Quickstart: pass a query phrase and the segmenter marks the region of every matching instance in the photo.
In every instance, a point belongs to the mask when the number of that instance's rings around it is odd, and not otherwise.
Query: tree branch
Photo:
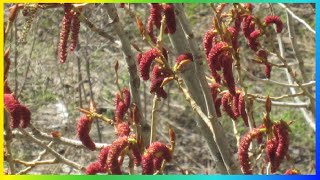
[[[190,63],[183,68],[179,75],[183,80],[189,94],[201,108],[202,112],[207,112],[205,101],[201,89],[199,82],[194,76],[196,74],[195,67],[194,63]],[[214,141],[212,132],[207,124],[203,121],[198,114],[194,119],[196,122],[199,129],[207,144],[212,157],[216,164],[221,174],[227,174],[228,172],[225,166],[215,141]],[[170,34],[169,36],[171,43],[178,54],[187,53],[185,52],[190,52],[187,40],[183,31],[180,23],[176,23],[176,31],[174,34]]]
[[[218,120],[210,91],[210,89],[205,76],[203,68],[202,55],[195,41],[193,33],[191,29],[190,24],[187,19],[183,8],[181,4],[176,4],[176,9],[177,9],[176,13],[178,18],[187,37],[188,42],[192,53],[194,57],[195,64],[196,74],[201,86],[203,94],[205,98],[208,114],[207,120],[209,120],[212,127],[212,131],[214,135],[214,139],[216,143],[221,155],[227,170],[229,174],[240,174],[241,172],[239,166],[236,164],[230,151],[230,147],[225,140],[226,138],[224,130],[222,126]],[[201,113],[197,111],[200,116],[205,120],[199,113]],[[198,109],[201,110],[201,108]]]
[[[26,138],[33,142],[39,146],[45,149],[54,156],[57,160],[58,161],[74,168],[83,171],[85,171],[85,167],[74,162],[68,159],[67,159],[63,156],[62,156],[57,152],[40,140],[31,135],[26,131],[24,129],[20,128],[19,130],[24,136]]]

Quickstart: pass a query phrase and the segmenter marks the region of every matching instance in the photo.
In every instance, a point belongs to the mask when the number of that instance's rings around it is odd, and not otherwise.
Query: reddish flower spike
[[[9,114],[10,118],[10,126],[12,129],[20,127],[22,128],[26,128],[30,123],[31,117],[31,113],[29,109],[25,106],[21,104],[20,103],[13,94],[4,94],[4,105],[6,110]]]
[[[283,24],[279,16],[275,16],[269,15],[271,16],[266,16],[264,20],[264,21],[267,26],[271,24],[275,24],[276,26],[276,31],[277,33],[281,33],[281,32],[283,28]]]
[[[236,50],[239,48],[238,41],[239,29],[236,29],[238,28],[231,26],[233,27],[228,27],[228,30],[231,36],[232,44],[233,49]]]
[[[271,74],[272,66],[268,64],[265,64],[265,68],[264,71],[265,75],[269,80],[271,78]]]
[[[179,55],[176,59],[176,64],[178,64],[182,61],[185,60],[189,60],[193,61],[193,57],[191,53],[186,53]]]
[[[222,54],[221,58],[223,70],[223,76],[226,82],[226,84],[230,93],[234,96],[236,95],[235,85],[235,81],[233,75],[233,65],[232,67],[233,60],[230,54],[228,53],[224,54]]]
[[[153,26],[154,24],[152,19],[151,16],[148,18],[147,26],[146,28],[148,35],[149,35],[152,42],[155,43],[157,42],[157,38],[155,36],[153,32],[154,31]]]
[[[147,152],[153,155],[154,156],[159,157],[163,157],[166,161],[170,162],[172,158],[172,156],[168,147],[164,144],[160,142],[154,142],[148,147]]]
[[[121,164],[119,163],[118,159],[121,153],[128,145],[128,137],[126,136],[122,137],[120,137],[116,140],[114,141],[110,147],[108,154],[107,161],[107,166],[111,173],[112,174],[118,174],[118,175],[122,174],[121,167],[120,169]]]
[[[154,172],[155,172],[161,169],[161,166],[164,159],[162,158],[164,157],[155,157],[153,158],[153,162]]]
[[[233,96],[232,107],[232,108],[234,115],[236,118],[240,116],[239,107],[239,98],[240,94],[238,93],[237,92],[235,96]]]
[[[141,163],[142,159],[139,146],[137,145],[139,144],[130,144],[130,149],[131,149],[134,160],[134,164],[137,166],[139,166]]]
[[[219,56],[222,52],[226,51],[227,47],[228,49],[228,44],[225,42],[218,42],[212,47],[210,51],[207,59],[208,61],[209,67],[212,73],[215,71],[220,70],[221,68],[221,62]]]
[[[142,170],[142,174],[145,175],[152,175],[154,172],[153,159],[152,154],[148,153],[147,153],[143,155],[142,158],[141,164]]]
[[[244,96],[241,92],[239,96],[238,107],[239,113],[243,120],[246,126],[249,127],[248,116],[246,112],[245,105],[245,101]]]
[[[238,119],[235,117],[237,116],[235,116],[230,104],[229,103],[230,100],[232,100],[232,95],[228,92],[227,92],[222,96],[221,103],[222,107],[223,105],[224,110],[229,116],[231,118],[234,120]]]
[[[124,103],[127,109],[130,107],[131,102],[131,98],[130,91],[126,88],[122,90],[123,98]]]
[[[116,129],[118,138],[119,137],[128,136],[130,132],[130,128],[128,123],[126,122],[122,122],[118,124],[117,123],[117,127]]]
[[[62,26],[60,33],[59,49],[59,53],[60,63],[65,63],[67,56],[67,42],[69,35],[71,27],[72,17],[71,11],[72,5],[70,4],[65,4],[64,7],[64,15],[62,23],[63,23]]]
[[[158,50],[153,48],[143,54],[140,60],[139,67],[139,68],[141,75],[142,79],[145,81],[149,79],[149,75],[150,67],[152,63],[152,62],[155,58],[160,56],[161,55],[159,51]]]
[[[70,49],[71,52],[75,50],[76,47],[78,42],[78,38],[80,27],[80,21],[78,17],[79,15],[78,13],[74,13],[72,20],[71,34],[71,38]]]
[[[268,52],[265,50],[263,49],[261,49],[257,51],[256,54],[262,61],[267,61],[268,56]]]
[[[213,33],[213,29],[208,30],[205,34],[204,39],[203,37],[203,42],[202,44],[205,51],[206,56],[208,59],[208,56],[213,44],[213,41],[215,44],[215,34]]]
[[[85,173],[88,175],[94,175],[98,173],[102,173],[102,168],[100,162],[96,161],[91,163],[90,163],[86,169]]]
[[[156,25],[156,26],[159,30],[161,26],[161,17],[162,19],[161,15],[162,11],[163,10],[161,5],[157,3],[152,3],[150,9],[150,18],[151,18],[154,25]]]
[[[174,34],[176,30],[176,22],[174,10],[174,6],[171,4],[165,4],[163,10],[164,10],[164,14],[166,19],[166,24],[165,33],[172,34]]]
[[[243,136],[240,142],[238,149],[238,156],[241,168],[244,174],[251,174],[253,173],[251,168],[250,161],[248,153],[249,148],[251,143],[253,139],[258,137],[258,136],[262,135],[262,131],[258,128],[254,128],[254,129]]]
[[[150,93],[156,93],[158,97],[166,98],[167,97],[167,93],[166,93],[161,85],[164,79],[170,75],[163,69],[162,69],[157,65],[155,65],[152,72],[152,75],[150,89]]]
[[[103,147],[100,152],[98,157],[98,161],[101,165],[101,170],[104,174],[107,170],[106,161],[107,160],[110,147],[111,146],[105,146],[107,147]]]
[[[77,135],[84,146],[85,146],[89,149],[93,151],[96,149],[95,143],[94,143],[89,134],[91,129],[91,125],[92,121],[87,115],[83,115],[79,120],[77,126]]]

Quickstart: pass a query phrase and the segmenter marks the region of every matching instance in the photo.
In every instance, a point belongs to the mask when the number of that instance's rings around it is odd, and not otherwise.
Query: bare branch
[[[207,112],[207,110],[204,98],[202,94],[201,88],[198,79],[194,78],[194,74],[196,74],[195,70],[194,63],[190,63],[184,67],[184,70],[180,72],[179,76],[182,78],[187,89],[191,96],[201,108],[203,112]],[[199,115],[194,118],[196,122],[199,129],[207,144],[212,157],[216,164],[221,174],[227,174],[228,172],[224,164],[218,148],[213,138],[212,132],[207,124],[203,121]],[[174,34],[170,34],[169,37],[172,44],[177,53],[180,54],[191,51],[189,49],[188,43],[185,36],[180,23],[176,23],[176,31]]]
[[[208,117],[203,117],[205,116],[200,115],[200,111],[203,113],[200,107],[199,110],[201,111],[196,110],[201,117],[205,121],[209,120],[212,128],[212,131],[214,135],[214,139],[216,143],[221,155],[227,170],[229,174],[240,174],[241,172],[239,166],[237,166],[230,151],[230,147],[224,139],[226,139],[224,130],[219,121],[218,120],[210,91],[210,89],[205,76],[203,68],[202,55],[195,41],[193,33],[191,29],[190,24],[187,19],[182,4],[176,4],[177,11],[176,12],[178,18],[187,37],[188,42],[192,53],[194,57],[197,79],[199,80],[206,103],[208,113]]]
[[[70,166],[76,169],[83,171],[85,171],[85,167],[68,159],[61,155],[50,147],[40,140],[35,137],[31,135],[26,131],[25,130],[20,128],[19,130],[24,136],[26,138],[33,142],[39,146],[46,149],[46,150],[54,156],[60,162]]]
[[[124,28],[120,21],[119,22],[119,17],[117,13],[117,11],[114,4],[106,4],[107,10],[110,17],[113,21],[112,23],[113,25],[114,30],[117,34],[120,39],[121,43],[121,47],[127,64],[127,68],[129,73],[129,80],[130,90],[132,98],[132,102],[136,104],[141,118],[141,120],[144,119],[142,112],[140,97],[140,90],[139,92],[140,84],[140,80],[137,71],[137,67],[136,63],[135,56],[132,51],[130,42],[125,32],[124,33]],[[148,142],[148,134],[149,133],[145,132],[141,134],[144,141],[144,142]],[[142,129],[149,129],[149,127],[146,121],[141,121]]]
[[[300,18],[291,11],[286,5],[282,3],[277,3],[282,7],[295,19],[299,22],[303,24],[308,30],[314,34],[316,34],[315,30],[308,24],[302,19]]]

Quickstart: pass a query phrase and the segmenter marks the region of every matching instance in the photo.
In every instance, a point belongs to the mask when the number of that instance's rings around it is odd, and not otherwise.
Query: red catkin
[[[125,87],[122,91],[123,97],[123,101],[127,109],[130,107],[131,102],[131,98],[130,91],[126,88]]]
[[[252,13],[253,7],[254,6],[250,3],[246,3],[242,6],[246,9],[249,10],[250,13]]]
[[[165,5],[164,5],[163,9],[166,21],[166,24],[165,33],[172,34],[174,34],[176,30],[176,22],[174,10],[174,6],[171,4],[167,4]]]
[[[232,44],[233,49],[236,50],[239,48],[238,41],[239,29],[235,28],[237,27],[232,26],[227,28],[229,29],[228,30],[231,36]]]
[[[268,52],[265,50],[263,49],[261,49],[257,51],[256,54],[262,61],[267,61],[268,56]]]
[[[85,173],[88,175],[94,175],[98,173],[103,173],[102,167],[100,163],[101,162],[96,161],[91,163],[90,163],[86,169]]]
[[[249,16],[244,17],[242,21],[242,26],[241,26],[243,33],[246,38],[250,38],[250,35],[251,33],[254,29],[254,23],[252,22],[253,18],[253,16],[251,15],[247,15]]]
[[[248,150],[253,139],[257,137],[262,134],[262,131],[259,129],[261,128],[255,128],[253,129],[242,137],[238,148],[238,157],[240,164],[240,166],[244,174],[251,174],[253,173],[251,168],[250,161],[248,153]]]
[[[9,114],[10,122],[10,126],[12,129],[20,127],[22,128],[26,128],[30,123],[31,117],[31,113],[29,109],[25,106],[20,103],[13,94],[4,94],[4,105],[6,110]]]
[[[222,54],[221,58],[223,70],[223,76],[227,86],[230,93],[234,96],[236,95],[235,85],[235,81],[233,75],[233,65],[232,67],[233,60],[230,54],[228,53],[224,54]]]
[[[212,47],[212,43],[215,42],[215,34],[213,32],[214,29],[211,29],[206,32],[204,37],[203,40],[202,44],[205,51],[205,53],[208,59],[208,57],[209,53]]]
[[[151,174],[155,173],[155,171],[160,169],[162,161],[165,160],[169,162],[171,161],[172,157],[172,155],[169,148],[164,144],[160,142],[153,142],[148,148],[142,158],[142,163],[141,161],[142,169],[142,174]]]
[[[162,168],[161,167],[161,166],[164,159],[162,158],[164,157],[154,157],[153,160],[154,173]]]
[[[65,63],[67,56],[67,43],[71,27],[72,17],[71,11],[72,5],[70,4],[65,4],[64,7],[64,16],[62,22],[62,27],[60,31],[59,51],[60,64],[61,63]]]
[[[121,123],[123,121],[126,111],[126,106],[123,101],[121,101],[116,105],[115,114],[115,119],[116,123]]]
[[[172,156],[169,149],[166,145],[161,142],[157,142],[159,141],[155,142],[154,142],[148,147],[147,152],[153,155],[153,156],[160,157],[160,156],[164,158],[166,161],[170,162],[172,158]]]
[[[145,175],[152,175],[154,171],[153,160],[152,154],[148,153],[147,153],[143,155],[142,158],[141,164],[142,170],[142,174]]]
[[[121,167],[120,169],[121,164],[119,163],[118,159],[121,153],[128,145],[128,137],[126,136],[122,137],[120,137],[111,144],[108,154],[107,161],[106,161],[108,169],[110,170],[111,174],[115,174],[118,175],[122,174]]]
[[[155,43],[157,42],[157,39],[154,34],[154,30],[153,27],[154,23],[151,17],[151,16],[148,18],[146,30],[152,42]]]
[[[78,17],[80,15],[76,12],[75,12],[72,19],[71,36],[70,50],[71,52],[75,50],[76,47],[78,42],[78,38],[80,27],[80,21]]]
[[[139,144],[130,144],[130,149],[131,149],[134,160],[134,164],[137,166],[139,166],[141,163],[142,159],[139,146],[137,145]]]
[[[245,105],[245,101],[243,92],[242,94],[241,92],[239,96],[238,107],[239,113],[243,120],[246,126],[249,127],[248,116],[246,112]]]
[[[275,16],[271,15],[270,16],[266,16],[264,20],[264,22],[267,26],[271,24],[275,24],[276,26],[276,31],[277,33],[281,33],[281,32],[283,28],[283,24],[279,16]]]
[[[185,60],[189,60],[193,61],[193,57],[191,53],[186,53],[179,55],[176,59],[176,64],[178,64],[182,61]]]
[[[228,49],[228,45],[227,43],[222,41],[215,44],[211,49],[208,56],[208,61],[209,67],[212,73],[213,72],[221,69],[221,62],[219,56],[222,52],[226,51],[227,47]]]
[[[152,48],[143,54],[140,60],[139,67],[140,73],[143,80],[145,81],[149,79],[149,75],[150,67],[152,63],[152,62],[155,58],[160,56],[161,54],[158,49]]]
[[[126,122],[120,122],[122,123],[118,123],[116,127],[116,129],[117,133],[116,133],[118,137],[129,136],[130,130],[129,124]]]
[[[89,134],[91,129],[92,120],[86,115],[83,115],[79,120],[77,124],[77,135],[84,146],[85,146],[89,149],[93,151],[96,149],[95,143],[94,143]]]
[[[154,93],[155,92],[158,97],[167,98],[167,94],[161,86],[162,83],[165,78],[168,77],[169,74],[162,68],[161,68],[157,65],[155,65],[152,72],[152,75],[150,89],[150,93]]]
[[[269,163],[270,161],[272,171],[275,172],[275,167],[276,167],[278,163],[277,164],[276,154],[276,150],[278,145],[278,141],[277,137],[273,137],[273,138],[267,140],[266,145],[266,153]]]
[[[234,95],[233,97],[232,104],[232,108],[234,115],[236,118],[240,116],[239,105],[239,99],[240,93],[236,93],[235,97]]]
[[[224,110],[229,116],[231,118],[234,120],[238,119],[235,117],[237,116],[235,116],[231,106],[229,102],[232,100],[232,94],[231,96],[230,92],[226,92],[222,97],[221,102],[222,108],[223,106]]]
[[[152,3],[150,9],[150,18],[151,18],[154,25],[159,29],[160,29],[161,25],[161,17],[162,19],[161,15],[162,11],[163,10],[161,5],[157,3]]]
[[[107,170],[106,161],[107,160],[110,147],[111,146],[105,146],[107,147],[103,147],[100,152],[98,157],[98,161],[101,165],[101,170],[104,174]]]
[[[275,159],[274,166],[271,166],[271,173],[273,173],[279,168],[280,164],[285,157],[288,151],[289,145],[289,128],[288,124],[284,121],[281,120],[281,121],[273,126],[274,133],[278,139],[278,145],[275,154],[276,155]]]
[[[265,75],[269,80],[271,78],[271,74],[272,66],[269,64],[265,64],[265,68],[264,71]]]

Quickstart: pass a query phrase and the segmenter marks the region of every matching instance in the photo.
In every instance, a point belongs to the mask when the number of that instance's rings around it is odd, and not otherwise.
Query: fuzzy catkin
[[[85,146],[89,149],[93,151],[96,149],[95,143],[94,143],[89,134],[91,129],[92,120],[86,115],[84,115],[78,120],[77,127],[77,135],[84,146]]]

